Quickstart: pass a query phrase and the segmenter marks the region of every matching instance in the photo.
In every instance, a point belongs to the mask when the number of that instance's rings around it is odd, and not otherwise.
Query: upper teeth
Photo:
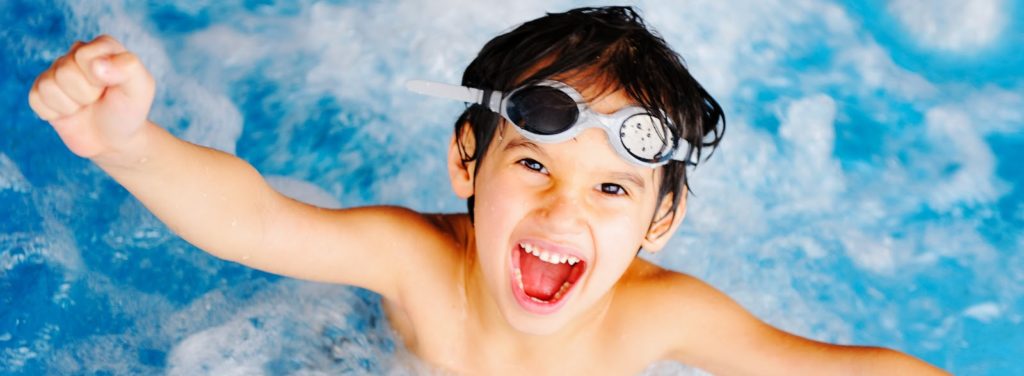
[[[520,245],[526,252],[539,258],[543,261],[554,264],[568,263],[570,266],[574,265],[580,261],[577,257],[570,256],[547,251],[528,243],[520,243]]]

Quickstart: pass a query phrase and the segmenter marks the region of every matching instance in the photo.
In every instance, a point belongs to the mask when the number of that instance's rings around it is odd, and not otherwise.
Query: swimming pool
[[[0,4],[4,50],[0,88],[5,110],[0,150],[0,374],[266,374],[406,373],[424,369],[406,354],[388,329],[375,295],[354,289],[287,280],[217,260],[175,237],[126,192],[94,166],[66,151],[52,131],[29,112],[25,97],[32,79],[75,40],[109,32],[140,54],[160,84],[151,118],[188,140],[236,153],[252,163],[281,190],[326,206],[398,204],[424,211],[459,211],[465,206],[449,190],[442,160],[458,105],[405,93],[402,84],[413,77],[454,83],[479,46],[498,32],[544,12],[576,6],[570,1],[472,2],[468,1],[300,2],[247,1],[226,5],[221,2],[14,2]],[[725,107],[731,123],[721,150],[696,170],[686,222],[666,250],[649,258],[708,281],[772,324],[822,341],[892,346],[959,374],[1024,374],[1024,331],[1019,329],[1024,311],[1024,189],[1024,56],[1018,51],[1024,40],[1024,5],[1017,1],[940,2],[928,9],[907,1],[840,3],[818,0],[795,2],[639,1],[649,22],[685,57],[693,73]],[[694,372],[678,365],[663,364],[650,373]]]

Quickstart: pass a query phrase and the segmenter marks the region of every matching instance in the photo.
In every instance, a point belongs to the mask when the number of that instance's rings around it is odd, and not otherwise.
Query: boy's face
[[[475,232],[480,271],[486,289],[509,324],[520,331],[533,334],[550,334],[590,314],[600,313],[610,300],[612,288],[632,262],[639,247],[660,248],[679,221],[665,220],[653,224],[661,171],[637,166],[624,160],[613,150],[605,133],[597,128],[587,129],[572,140],[556,144],[535,143],[524,138],[506,124],[497,133],[467,193],[465,183],[461,193],[453,173],[453,184],[461,195],[475,194]],[[635,103],[621,91],[607,92],[595,98],[591,89],[576,87],[587,98],[589,107],[600,113],[611,113]],[[668,206],[662,205],[659,217]]]

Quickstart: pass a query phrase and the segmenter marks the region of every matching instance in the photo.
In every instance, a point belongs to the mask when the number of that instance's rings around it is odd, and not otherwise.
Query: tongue
[[[553,264],[543,261],[539,258],[530,254],[521,251],[520,258],[520,268],[524,290],[527,295],[541,300],[550,301],[561,288],[565,281],[569,278],[572,267],[565,263],[557,264]]]

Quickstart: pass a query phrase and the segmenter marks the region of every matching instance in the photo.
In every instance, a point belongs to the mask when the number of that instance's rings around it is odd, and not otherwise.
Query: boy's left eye
[[[530,170],[540,173],[546,174],[547,170],[545,166],[535,160],[528,158],[523,158],[516,162]]]
[[[599,189],[602,193],[619,196],[620,195],[625,195],[629,193],[620,185],[612,183],[603,183],[599,185]]]

